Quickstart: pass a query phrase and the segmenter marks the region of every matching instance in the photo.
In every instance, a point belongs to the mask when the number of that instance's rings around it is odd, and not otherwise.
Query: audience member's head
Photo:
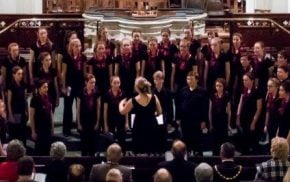
[[[171,150],[173,155],[175,159],[184,159],[185,155],[186,155],[187,151],[186,145],[180,140],[177,140],[173,142],[172,148]]]
[[[32,157],[28,156],[23,156],[25,157],[21,157],[18,161],[18,172],[19,178],[23,177],[27,177],[29,178],[31,177],[34,170],[34,161]]]
[[[19,140],[15,139],[13,140],[8,143],[7,150],[7,160],[10,161],[17,161],[17,160],[25,155],[26,151],[23,145]]]
[[[200,163],[195,169],[194,173],[195,175],[196,182],[212,182],[213,180],[213,170],[211,166],[206,163]]]
[[[50,151],[50,156],[55,160],[63,160],[65,156],[67,151],[66,147],[64,143],[60,141],[56,141],[58,142],[54,142],[51,146]]]
[[[228,142],[227,142],[223,144],[222,143],[220,151],[220,155],[222,159],[230,159],[234,158],[235,152],[235,146],[232,144]]]
[[[121,172],[119,172],[121,171],[115,168],[111,168],[113,169],[110,169],[106,175],[106,182],[121,182],[123,181]]]
[[[160,169],[155,173],[154,178],[154,182],[172,182],[172,179],[171,174],[168,172],[169,171],[163,168]]]
[[[285,139],[280,137],[276,137],[271,140],[271,154],[272,158],[280,160],[285,161],[288,159],[289,147],[288,141]]]
[[[107,149],[106,153],[107,161],[109,161],[113,163],[118,163],[119,161],[122,157],[122,150],[119,144],[113,143],[115,144],[111,144]]]
[[[85,168],[80,164],[73,164],[69,167],[68,176],[68,182],[84,182],[85,180]]]

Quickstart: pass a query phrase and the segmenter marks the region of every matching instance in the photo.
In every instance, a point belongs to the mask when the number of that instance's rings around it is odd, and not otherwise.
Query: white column
[[[246,0],[246,13],[254,13],[255,5],[255,0]]]
[[[290,0],[272,0],[271,5],[271,13],[289,13],[289,8]]]

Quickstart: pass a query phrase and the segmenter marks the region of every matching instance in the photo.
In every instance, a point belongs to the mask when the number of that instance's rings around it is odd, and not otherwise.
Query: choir
[[[138,153],[158,153],[166,151],[166,140],[172,131],[180,132],[179,136],[186,144],[189,149],[199,154],[209,147],[215,154],[219,154],[219,145],[234,138],[229,134],[237,133],[238,138],[234,142],[242,154],[257,154],[259,150],[259,141],[267,134],[270,139],[278,135],[285,138],[289,137],[290,109],[290,87],[288,57],[287,52],[283,50],[279,51],[276,58],[268,55],[263,41],[257,41],[253,46],[253,53],[249,53],[244,49],[242,36],[239,32],[233,34],[230,50],[224,51],[222,39],[214,32],[208,32],[208,42],[204,44],[199,40],[195,38],[191,26],[186,26],[183,30],[184,38],[179,41],[171,41],[169,28],[161,29],[161,42],[152,36],[146,43],[142,41],[142,35],[140,30],[132,30],[132,39],[125,38],[121,41],[119,46],[109,39],[107,27],[103,27],[99,32],[98,40],[95,44],[93,57],[89,59],[83,54],[82,43],[75,31],[69,32],[65,38],[63,45],[58,45],[50,40],[47,29],[41,28],[37,30],[37,41],[31,46],[29,63],[19,54],[19,45],[13,42],[9,44],[7,57],[3,60],[1,65],[0,106],[0,134],[2,142],[13,139],[19,139],[25,144],[29,135],[26,131],[27,120],[30,120],[31,136],[35,143],[36,154],[47,155],[54,131],[53,120],[54,109],[59,105],[60,96],[64,97],[63,125],[63,135],[70,136],[73,124],[73,102],[77,101],[76,118],[77,128],[80,133],[82,155],[93,155],[95,151],[96,132],[111,133],[124,150],[128,149]],[[133,142],[131,147],[125,146],[126,131],[132,128],[132,134]],[[27,93],[32,93],[32,99],[29,108],[27,101]],[[7,117],[5,113],[5,104],[7,108]],[[5,138],[7,131],[9,138]]]

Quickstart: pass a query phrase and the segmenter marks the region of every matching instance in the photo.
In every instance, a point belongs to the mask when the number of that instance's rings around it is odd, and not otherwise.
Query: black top
[[[80,122],[83,128],[86,129],[90,129],[90,130],[94,129],[97,119],[97,100],[100,95],[99,94],[95,89],[92,93],[88,94],[86,89],[84,89],[81,93],[78,98],[80,99]]]
[[[106,55],[112,59],[114,56],[114,51],[116,47],[114,43],[112,41],[108,40],[106,42]]]
[[[153,92],[158,98],[160,102],[162,109],[164,120],[165,124],[172,124],[173,120],[173,96],[169,90],[163,87],[160,91],[159,93],[156,88],[153,91]]]
[[[189,54],[184,57],[182,57],[179,53],[175,58],[172,63],[175,64],[176,71],[175,72],[175,83],[181,88],[185,86],[186,86],[186,77],[188,73],[189,72],[193,70],[193,66],[197,65],[196,64],[196,62],[194,58],[191,54]]]
[[[12,69],[14,66],[18,66],[25,70],[27,65],[27,63],[25,59],[23,57],[19,56],[18,59],[14,60],[13,61],[9,55],[8,57],[6,57],[3,61],[2,66],[6,68],[6,81],[5,79],[6,87],[10,82],[11,84],[11,81],[13,76],[12,75]]]
[[[52,54],[53,51],[55,51],[55,47],[54,44],[51,44],[51,46],[48,42],[45,44],[41,45],[40,42],[35,42],[33,45],[32,43],[31,50],[35,51],[34,52],[34,62],[35,60],[33,68],[34,74],[35,72],[35,71],[39,69],[41,66],[41,61],[39,59],[39,55],[43,52],[47,52],[51,54]]]
[[[35,129],[37,134],[40,135],[46,136],[51,134],[53,118],[52,117],[52,105],[51,105],[49,97],[46,95],[42,96],[38,94],[37,94],[33,96],[31,100],[30,107],[35,109],[34,121],[35,123]]]
[[[53,160],[47,165],[45,169],[45,174],[46,172],[47,176],[46,178],[48,182],[66,182],[67,180],[67,175],[68,167],[64,160]]]
[[[91,65],[93,68],[93,73],[96,79],[96,85],[97,85],[99,90],[101,93],[105,93],[109,88],[109,67],[113,62],[112,57],[108,56],[107,58],[106,56],[101,59],[99,59],[95,57],[91,58],[88,62],[88,65]]]
[[[199,48],[201,48],[201,44],[200,41],[196,40],[197,39],[192,39],[190,43],[189,51],[191,55],[195,58],[196,55]]]
[[[212,111],[211,109],[212,123],[214,128],[223,128],[227,129],[227,123],[228,119],[227,110],[227,106],[230,100],[230,98],[228,94],[226,93],[224,93],[220,98],[216,93],[211,95],[210,99],[212,103]]]
[[[147,51],[147,47],[144,43],[140,41],[139,43],[134,43],[133,41],[132,46],[132,52],[134,57],[135,57],[139,60],[145,60],[146,58]]]
[[[82,54],[75,59],[73,58],[69,55],[65,55],[64,60],[63,58],[63,63],[67,65],[66,80],[66,86],[70,86],[75,89],[77,89],[78,94],[82,89],[84,86],[84,68],[86,60],[86,56]]]
[[[107,104],[108,104],[108,121],[117,122],[124,121],[124,116],[120,114],[119,109],[119,104],[125,97],[125,95],[123,91],[121,90],[118,91],[117,95],[114,95],[111,89],[104,95],[103,100],[103,102]]]
[[[57,73],[55,69],[51,67],[50,67],[48,72],[45,72],[43,68],[41,68],[36,72],[35,76],[37,80],[43,80],[47,81],[48,85],[48,94],[50,98],[50,100],[53,105],[55,104],[57,95],[55,85],[55,79],[57,75]]]
[[[182,89],[178,95],[178,97],[176,100],[176,118],[179,119],[190,126],[192,126],[200,128],[200,123],[203,122],[207,122],[208,120],[208,105],[209,101],[208,100],[208,96],[206,91],[200,87],[198,87],[192,91],[191,91],[189,87],[187,86]]]
[[[153,55],[149,50],[146,58],[145,69],[145,78],[151,82],[152,84],[153,82],[153,75],[157,70],[161,70],[161,62],[163,55],[162,56],[161,52],[157,51],[156,55]]]
[[[211,92],[213,87],[214,87],[214,83],[217,78],[225,78],[226,76],[225,69],[225,65],[228,60],[226,54],[222,52],[221,51],[218,57],[217,57],[212,53],[208,55],[207,59],[208,63],[208,71],[207,84],[207,88],[209,92]]]
[[[278,113],[279,129],[278,136],[280,137],[287,138],[289,132],[290,124],[290,104],[289,100],[288,102],[284,100],[280,100],[280,103],[278,107]]]
[[[215,165],[214,168],[214,181],[217,182],[239,182],[243,174],[243,168],[241,165],[237,165],[233,162],[235,161],[225,161],[218,165]]]
[[[269,67],[271,67],[273,63],[271,59],[269,58],[265,58],[261,60],[263,61],[258,61],[260,60],[256,59],[251,63],[253,63],[253,67],[255,76],[258,80],[258,89],[264,97],[265,96],[267,91],[267,82],[269,78]]]
[[[228,58],[227,60],[229,60],[231,65],[231,77],[235,77],[238,72],[241,68],[242,64],[241,66],[240,60],[241,56],[241,52],[243,51],[242,46],[238,51],[238,52],[233,48],[228,50],[227,54]]]
[[[19,85],[17,85],[14,79],[13,79],[11,83],[8,86],[8,90],[10,90],[12,94],[11,102],[12,112],[14,112],[10,114],[25,114],[26,110],[26,106],[27,106],[25,91],[26,91],[26,85],[23,81],[19,83],[21,84]]]
[[[167,169],[170,173],[172,177],[172,182],[193,182],[195,181],[194,172],[196,166],[197,165],[193,163],[188,161],[177,159],[173,159],[172,161],[164,162],[160,163],[158,167]]]
[[[262,99],[262,95],[260,93],[257,89],[253,88],[249,93],[247,89],[244,89],[243,93],[241,110],[240,115],[240,120],[242,128],[247,129],[249,129],[252,121],[257,110],[257,101],[258,99]]]

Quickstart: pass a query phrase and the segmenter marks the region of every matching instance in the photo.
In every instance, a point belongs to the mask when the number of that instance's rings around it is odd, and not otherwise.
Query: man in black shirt
[[[209,101],[206,91],[197,85],[198,81],[197,77],[195,72],[192,71],[187,74],[187,86],[181,89],[176,99],[176,118],[181,128],[183,141],[185,142],[187,146],[189,151],[201,152],[201,137],[202,133],[207,133],[207,128],[206,124],[208,120],[208,105]]]

